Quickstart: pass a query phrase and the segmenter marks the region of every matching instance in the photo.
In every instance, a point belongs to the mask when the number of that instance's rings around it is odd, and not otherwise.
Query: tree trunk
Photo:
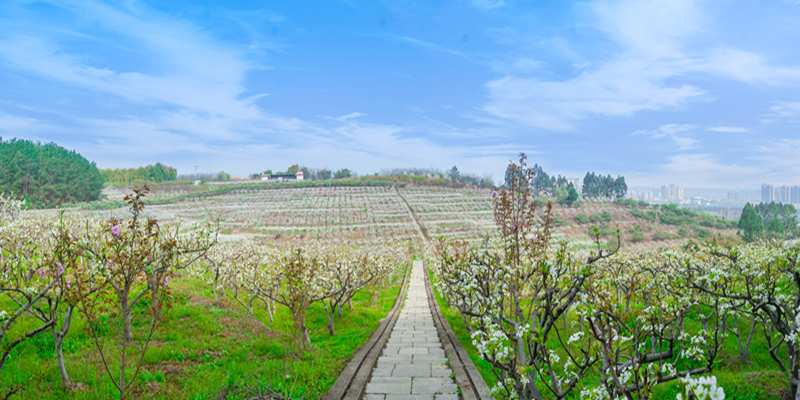
[[[327,305],[323,299],[322,303],[326,311],[326,315],[328,320],[327,327],[331,336],[335,336],[335,329],[334,324],[335,312],[334,308],[335,308],[333,301],[329,301]]]
[[[70,328],[71,318],[74,307],[73,305],[69,305],[67,309],[61,331],[58,330],[55,324],[52,327],[53,334],[55,345],[55,349],[57,356],[57,363],[62,382],[65,389],[72,391],[72,386],[71,381],[65,367],[63,352],[63,341]]]
[[[301,339],[305,347],[306,344],[310,344],[310,338],[309,336],[307,327],[304,321],[299,323],[299,328],[301,336]]]
[[[123,338],[125,343],[131,342],[133,338],[132,336],[131,309],[128,305],[128,297],[127,290],[126,290],[119,294],[121,309],[123,316]]]

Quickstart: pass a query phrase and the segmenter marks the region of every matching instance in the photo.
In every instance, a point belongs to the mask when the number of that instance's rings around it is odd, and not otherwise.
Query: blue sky
[[[223,170],[242,176],[267,169],[279,170],[297,162],[311,167],[350,168],[364,175],[393,167],[451,167],[500,179],[508,161],[522,150],[549,173],[581,178],[588,170],[625,176],[630,186],[655,186],[673,181],[686,187],[754,188],[765,182],[800,185],[800,1],[515,1],[511,0],[395,1],[131,1],[113,2],[61,0],[52,2],[6,0],[0,3],[0,136],[55,142],[76,150],[102,167],[131,167],[160,162],[177,167],[180,173]]]

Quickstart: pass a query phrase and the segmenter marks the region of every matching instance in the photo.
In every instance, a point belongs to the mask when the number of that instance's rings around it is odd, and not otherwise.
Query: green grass
[[[715,368],[712,374],[717,377],[718,386],[723,387],[728,400],[782,400],[789,397],[788,374],[781,372],[769,354],[767,344],[760,326],[756,326],[757,331],[753,336],[748,365],[743,365],[739,358],[738,347],[735,336],[730,335],[725,339],[722,351],[716,362]],[[491,365],[480,356],[472,342],[465,323],[458,310],[447,305],[435,290],[435,296],[443,315],[487,384],[491,388],[497,381]],[[673,381],[657,386],[652,400],[674,400],[680,389],[678,382]],[[582,379],[583,385],[579,383],[578,390],[572,392],[571,399],[579,399],[580,387],[594,388],[600,381],[596,370]],[[745,330],[749,329],[749,324],[741,321],[741,327]],[[783,346],[779,353],[785,360],[786,350]],[[543,386],[541,389],[546,398],[550,398],[546,390]],[[686,324],[696,324],[696,321],[687,320]],[[557,343],[553,342],[551,348],[556,348]]]
[[[208,286],[194,278],[183,278],[172,281],[174,299],[145,356],[143,370],[134,385],[132,398],[163,399],[212,399],[229,387],[227,399],[250,398],[241,388],[251,387],[260,382],[292,398],[319,399],[330,388],[346,364],[379,325],[378,320],[385,317],[399,294],[402,277],[384,291],[375,308],[368,292],[362,290],[354,299],[354,311],[346,307],[341,321],[336,321],[336,336],[328,334],[326,313],[318,302],[306,314],[312,344],[306,351],[293,340],[294,328],[290,312],[280,305],[271,325],[263,305],[255,309],[255,320],[231,297],[215,300]],[[104,375],[83,318],[77,314],[64,344],[66,367],[73,382],[80,384],[74,395],[62,391],[54,353],[52,335],[47,331],[20,345],[13,352],[0,376],[4,387],[13,384],[24,384],[24,391],[13,398],[62,399],[110,399],[119,397],[109,379]],[[101,341],[109,348],[114,342],[113,329],[105,329]],[[33,321],[27,321],[19,329],[29,329]]]

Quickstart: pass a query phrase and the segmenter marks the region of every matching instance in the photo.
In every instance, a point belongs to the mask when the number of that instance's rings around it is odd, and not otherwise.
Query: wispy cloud
[[[700,154],[677,154],[669,157],[668,162],[662,165],[658,169],[648,176],[645,182],[635,182],[633,183],[648,185],[646,182],[677,182],[687,187],[722,188],[730,187],[731,183],[735,181],[735,185],[747,186],[754,186],[763,181],[764,168],[739,165],[735,163],[727,163],[714,154],[702,153]]]
[[[710,128],[707,130],[714,132],[735,133],[741,133],[748,132],[747,128],[741,127],[721,126],[718,126]]]
[[[677,146],[677,150],[682,151],[692,149],[698,141],[684,134],[694,129],[694,125],[682,124],[667,124],[653,130],[638,130],[633,133],[633,135],[648,135],[656,139],[667,138],[671,139]]]
[[[473,5],[479,8],[487,9],[491,9],[507,5],[506,0],[472,0]]]
[[[557,80],[545,77],[533,78],[519,77],[528,72],[523,69],[487,83],[490,100],[483,108],[488,113],[529,126],[557,131],[573,130],[576,122],[593,116],[612,117],[628,116],[641,111],[676,110],[698,101],[710,101],[708,90],[682,78],[695,74],[709,74],[754,85],[800,85],[800,65],[782,66],[771,64],[767,58],[758,54],[717,45],[709,45],[696,39],[707,31],[708,17],[700,2],[692,0],[668,0],[614,2],[599,0],[588,4],[587,24],[612,41],[619,49],[605,60],[596,62],[574,76]]]
[[[359,112],[352,112],[352,113],[344,115],[337,117],[324,117],[327,119],[331,119],[339,121],[344,121],[350,119],[361,117],[367,115]]]

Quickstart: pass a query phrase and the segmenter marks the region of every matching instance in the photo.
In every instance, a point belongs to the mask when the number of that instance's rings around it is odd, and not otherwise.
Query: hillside
[[[189,192],[171,199],[164,194],[173,194],[173,188],[165,185],[162,193],[156,192],[154,198],[168,200],[165,204],[148,205],[148,212],[166,222],[178,219],[191,223],[219,220],[221,232],[225,234],[270,236],[274,238],[313,237],[322,240],[346,240],[369,241],[391,239],[416,240],[415,223],[430,238],[446,237],[472,241],[479,240],[495,233],[491,189],[455,188],[415,185],[394,188],[390,186],[310,186],[274,185],[268,186],[227,187],[223,194],[197,192],[196,198]],[[578,206],[567,206],[554,203],[553,214],[556,225],[556,234],[576,246],[592,245],[592,228],[598,227],[605,242],[613,238],[616,229],[620,230],[624,251],[639,251],[661,247],[677,247],[690,238],[699,239],[721,235],[729,240],[736,240],[736,229],[722,219],[675,208],[666,209],[605,201],[591,198],[583,198]],[[415,219],[408,213],[409,208]]]

